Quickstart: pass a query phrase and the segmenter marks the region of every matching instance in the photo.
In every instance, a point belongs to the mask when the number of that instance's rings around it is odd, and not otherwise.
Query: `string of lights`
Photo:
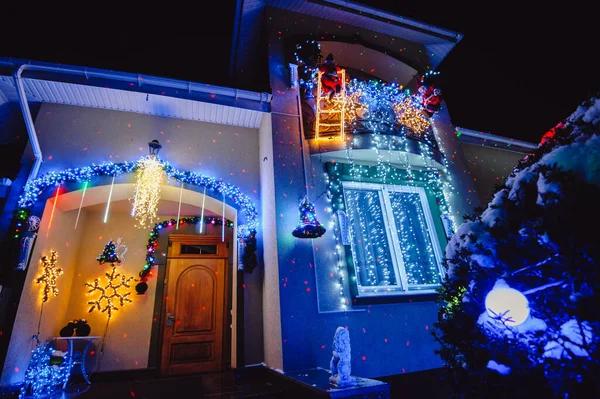
[[[335,265],[333,270],[330,274],[331,277],[337,276],[337,281],[334,280],[334,287],[331,291],[338,291],[340,296],[340,300],[339,304],[340,310],[347,310],[350,303],[344,292],[344,286],[345,282],[344,278],[346,261],[344,259],[344,252],[343,245],[340,241],[341,232],[339,227],[339,221],[336,221],[336,215],[345,215],[343,198],[339,195],[335,196],[331,193],[341,191],[341,182],[339,178],[339,174],[337,170],[338,163],[331,164],[334,171],[330,173],[325,173],[325,181],[327,185],[327,198],[331,205],[327,209],[330,216],[329,225],[333,230],[333,235],[335,240],[334,253],[335,260],[331,263]]]
[[[162,164],[155,155],[150,155],[140,158],[136,172],[136,184],[131,216],[135,217],[136,221],[136,227],[141,228],[145,228],[156,221],[163,177],[164,173]]]
[[[152,267],[156,265],[156,257],[155,253],[158,245],[158,240],[163,229],[181,225],[185,223],[194,225],[200,223],[221,226],[232,228],[234,227],[234,222],[226,218],[224,225],[222,218],[214,217],[194,216],[192,217],[185,217],[177,219],[170,219],[156,224],[150,233],[146,250],[146,262],[139,274],[140,279],[135,288],[137,293],[141,295],[146,292],[148,287],[147,282],[149,277],[152,276]]]
[[[23,399],[31,397],[38,398],[47,397],[60,391],[67,380],[68,382],[71,371],[71,362],[69,361],[70,353],[56,351],[48,339],[36,346],[32,353],[28,368],[25,372],[24,381],[19,393],[19,399]]]
[[[90,181],[93,177],[106,176],[111,177],[133,172],[137,170],[139,163],[134,162],[93,164],[87,167],[67,169],[59,172],[52,171],[29,182],[25,187],[24,191],[19,200],[19,208],[29,208],[38,202],[45,189],[66,183]],[[238,225],[238,238],[248,237],[252,231],[258,228],[257,208],[251,199],[236,186],[222,182],[214,178],[192,172],[179,170],[165,161],[160,161],[167,176],[184,183],[204,187],[230,200],[239,207],[246,218],[246,225]]]

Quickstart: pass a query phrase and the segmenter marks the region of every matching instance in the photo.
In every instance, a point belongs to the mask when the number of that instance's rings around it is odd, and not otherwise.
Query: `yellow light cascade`
[[[57,251],[51,251],[49,259],[45,254],[41,259],[43,270],[43,274],[36,279],[36,284],[43,284],[42,299],[44,303],[48,300],[51,293],[54,297],[58,295],[58,289],[56,285],[56,281],[58,277],[63,274],[63,270],[59,268],[56,268],[57,258]]]
[[[135,279],[132,277],[127,278],[125,275],[116,272],[116,266],[113,266],[111,272],[104,273],[107,279],[106,285],[101,285],[99,279],[95,279],[93,283],[85,283],[86,286],[92,288],[88,291],[88,295],[99,292],[99,296],[96,300],[88,301],[88,305],[92,305],[89,310],[90,313],[95,310],[107,313],[109,320],[112,316],[112,312],[119,309],[115,304],[119,304],[122,308],[126,302],[132,303],[132,300],[128,298],[132,293],[128,291],[122,293],[121,290],[125,288],[130,288],[130,282]]]
[[[138,161],[138,167],[136,173],[136,185],[131,216],[136,217],[136,227],[145,229],[153,225],[157,219],[157,213],[158,203],[160,199],[160,187],[162,183],[164,174],[163,167],[155,155],[149,155],[142,158]]]
[[[394,107],[396,114],[399,115],[398,119],[398,123],[410,129],[415,133],[420,134],[426,133],[430,127],[430,121],[423,114],[421,110],[414,106],[409,98],[406,98],[403,102],[395,104]]]

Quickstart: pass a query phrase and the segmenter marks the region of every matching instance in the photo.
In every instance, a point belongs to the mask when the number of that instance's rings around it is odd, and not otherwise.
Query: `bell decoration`
[[[153,140],[150,142],[148,142],[149,151],[149,155],[153,156],[157,156],[159,154],[158,153],[162,147],[158,140]]]
[[[309,200],[308,196],[305,196],[303,200],[299,205],[299,220],[298,225],[292,234],[298,238],[317,238],[322,236],[327,230],[321,225],[317,219],[314,205]]]

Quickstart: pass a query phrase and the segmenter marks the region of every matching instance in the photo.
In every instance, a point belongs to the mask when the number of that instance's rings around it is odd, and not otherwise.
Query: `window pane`
[[[217,245],[194,245],[182,244],[180,254],[217,254]]]
[[[390,192],[389,194],[400,247],[407,277],[409,287],[417,285],[431,285],[440,283],[440,276],[432,241],[430,237],[419,193],[399,192]]]
[[[351,190],[345,189],[352,244],[354,264],[358,285],[363,287],[374,286],[388,286],[397,284],[396,277],[393,269],[393,265],[382,212],[379,192],[374,190]]]

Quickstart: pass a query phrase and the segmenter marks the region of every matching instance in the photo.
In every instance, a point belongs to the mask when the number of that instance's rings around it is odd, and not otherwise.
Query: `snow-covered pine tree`
[[[484,211],[468,216],[449,242],[445,255],[447,277],[440,291],[438,320],[433,333],[440,346],[439,352],[455,388],[456,397],[516,398],[527,397],[590,397],[599,393],[600,289],[600,144],[600,93],[584,103],[569,117],[544,136],[541,145],[518,164],[503,186],[498,189]]]

